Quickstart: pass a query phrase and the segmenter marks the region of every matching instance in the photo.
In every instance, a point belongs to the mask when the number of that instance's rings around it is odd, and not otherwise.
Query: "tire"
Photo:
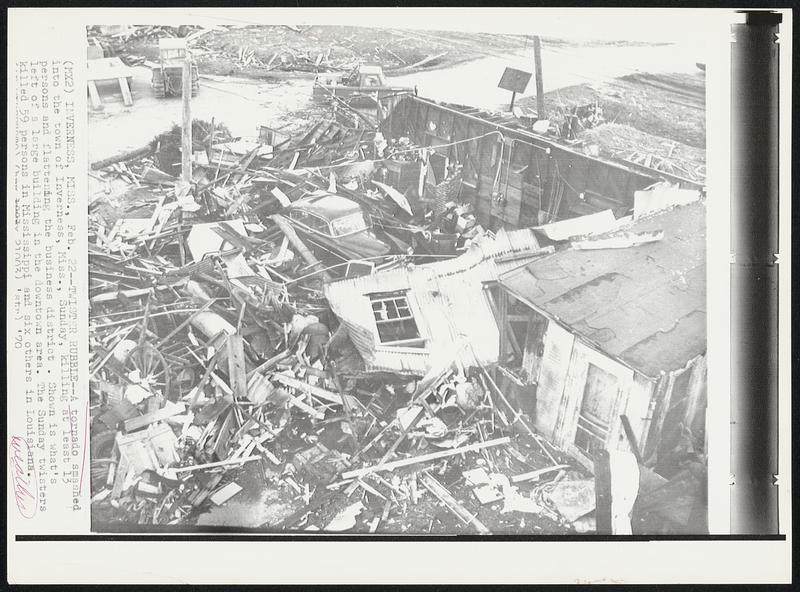
[[[164,98],[166,95],[166,87],[164,79],[163,74],[160,70],[153,70],[152,79],[153,92],[156,98]]]

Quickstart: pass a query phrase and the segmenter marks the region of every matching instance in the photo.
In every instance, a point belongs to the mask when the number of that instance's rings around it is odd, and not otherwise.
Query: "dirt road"
[[[194,118],[223,122],[235,136],[257,136],[260,124],[277,128],[284,127],[288,133],[302,129],[324,113],[319,106],[310,101],[313,81],[307,78],[265,83],[252,80],[223,78],[221,82],[202,77],[200,93],[192,101],[192,114]],[[89,162],[144,145],[159,133],[167,130],[182,121],[182,106],[180,97],[156,99],[150,86],[150,69],[140,67],[135,69],[133,87],[134,105],[125,108],[116,83],[99,87],[104,101],[104,110],[89,113]]]

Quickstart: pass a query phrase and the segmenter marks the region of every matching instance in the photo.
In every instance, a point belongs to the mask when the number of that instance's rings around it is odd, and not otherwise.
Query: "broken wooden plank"
[[[262,457],[258,455],[248,457],[214,462],[184,467],[179,467],[171,470],[176,473],[187,472],[227,466],[246,463],[254,460],[258,460]]]
[[[213,447],[213,454],[218,458],[223,459],[228,457],[229,453],[229,445],[233,430],[235,425],[237,425],[234,409],[228,409],[222,421],[217,434],[217,438]]]
[[[287,195],[278,187],[274,187],[270,192],[279,202],[283,207],[288,207],[291,205],[291,201]]]
[[[157,349],[166,343],[176,334],[191,323],[198,315],[204,312],[216,302],[216,299],[212,299],[204,303],[202,307],[193,313],[164,337],[159,340],[154,346]]]
[[[320,420],[324,418],[324,414],[313,407],[304,402],[300,396],[290,399],[289,403],[294,406],[304,411],[316,419]]]
[[[89,93],[92,106],[93,109],[98,110],[102,109],[103,107],[102,99],[100,97],[95,81],[89,80],[87,83]]]
[[[562,464],[564,465],[557,465],[550,467],[536,470],[511,477],[511,482],[514,483],[539,479],[543,475],[551,472],[569,468],[570,465]]]
[[[327,281],[332,281],[332,277],[322,264],[307,247],[297,234],[288,219],[280,215],[273,215],[269,217],[276,223],[292,245],[309,265],[311,271],[319,270],[320,275]]]
[[[452,512],[467,524],[473,525],[480,534],[491,534],[491,531],[472,514],[461,505],[450,493],[447,489],[428,473],[423,473],[420,478],[421,483],[448,508]]]
[[[290,356],[292,354],[288,349],[281,352],[270,358],[263,363],[252,370],[248,371],[246,375],[248,379],[255,374],[271,369],[276,364],[282,360]]]
[[[235,482],[231,482],[226,485],[209,497],[210,501],[216,505],[222,505],[234,496],[241,492],[243,488]]]
[[[343,404],[342,396],[317,386],[287,375],[278,373],[273,375],[272,379],[288,387],[297,389],[305,393],[309,393],[323,400],[336,404]]]
[[[125,432],[128,433],[147,426],[151,424],[185,412],[186,408],[181,404],[173,404],[148,414],[126,420],[124,423]]]
[[[133,100],[130,88],[127,81],[126,77],[119,77],[118,80],[123,99],[124,106],[133,106]]]
[[[632,452],[636,459],[638,464],[643,465],[644,463],[636,437],[634,433],[628,417],[624,414],[620,415],[621,422]]]
[[[334,361],[329,361],[329,369],[330,375],[336,387],[342,402],[346,417],[349,429],[349,434],[352,446],[353,453],[356,453],[360,447],[360,440],[357,431],[347,394],[345,393],[338,375],[336,372],[336,366]]]
[[[246,363],[244,349],[244,340],[240,335],[237,334],[228,336],[227,342],[228,376],[235,400],[244,400],[247,396],[248,391],[246,373]]]
[[[506,444],[510,442],[510,437],[502,437],[484,442],[480,442],[458,448],[399,460],[386,463],[381,466],[379,465],[368,467],[346,472],[342,474],[342,479],[349,479],[356,478],[374,471],[380,470],[385,471],[391,471],[398,468],[448,457],[468,452],[476,451],[485,448]]]

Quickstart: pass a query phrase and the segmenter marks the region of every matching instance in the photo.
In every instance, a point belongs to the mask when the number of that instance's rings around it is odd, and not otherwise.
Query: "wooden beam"
[[[126,78],[121,76],[118,80],[123,99],[124,106],[133,106],[133,100],[131,92]]]
[[[623,414],[620,417],[623,428],[629,442],[632,451],[636,459],[639,464],[644,464],[637,440],[627,415]]]
[[[246,398],[248,390],[247,386],[246,367],[246,362],[244,350],[244,340],[240,335],[236,334],[228,336],[227,343],[228,371],[229,381],[233,391],[234,399],[240,401]]]
[[[429,474],[423,473],[420,478],[421,483],[435,496],[452,512],[467,524],[473,525],[480,534],[491,534],[490,530],[468,511],[452,496],[448,490]]]
[[[193,152],[191,106],[190,107],[192,82],[191,79],[191,55],[188,47],[186,47],[182,75],[182,133],[181,156],[181,177],[184,183],[191,184],[192,180],[192,160]]]
[[[557,471],[564,469],[568,469],[571,465],[562,464],[521,474],[512,477],[510,482],[516,483],[533,480],[538,480],[541,476],[550,472]]]
[[[342,474],[342,479],[346,479],[357,478],[377,470],[390,471],[398,468],[448,457],[509,443],[510,437],[503,437],[484,442],[480,442],[454,449],[399,460],[386,463],[381,466],[377,465],[372,467],[368,467],[346,472]]]
[[[293,377],[277,373],[272,376],[272,379],[288,387],[297,389],[305,393],[309,393],[319,398],[335,404],[343,404],[342,396],[317,386],[312,385]]]
[[[309,265],[311,271],[319,270],[320,275],[327,281],[331,281],[332,277],[322,264],[307,247],[297,234],[288,219],[280,215],[273,215],[269,217],[276,223],[292,245]]]
[[[595,509],[596,533],[600,535],[608,535],[612,534],[612,506],[610,456],[608,450],[602,449],[597,451],[594,462],[595,488],[596,507]]]
[[[92,106],[93,109],[98,110],[103,109],[103,104],[98,91],[95,81],[91,80],[87,82],[87,84],[89,93]]]
[[[172,469],[170,469],[176,473],[187,472],[206,469],[245,463],[256,460],[260,460],[261,456],[255,455],[249,457],[227,460],[215,462]]]
[[[162,408],[150,413],[129,419],[124,422],[124,429],[126,433],[131,432],[167,418],[184,413],[186,409],[183,405],[177,404],[176,405]]]

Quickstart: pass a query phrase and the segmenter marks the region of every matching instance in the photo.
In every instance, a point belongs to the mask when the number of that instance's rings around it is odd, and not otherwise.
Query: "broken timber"
[[[286,218],[280,215],[269,216],[279,227],[284,234],[289,240],[292,245],[309,265],[312,271],[319,270],[320,275],[327,281],[333,280],[329,273],[322,265],[322,264],[305,245]]]
[[[472,524],[480,534],[491,534],[490,530],[473,515],[462,506],[450,493],[450,492],[428,473],[423,473],[420,478],[423,485],[435,496],[446,505],[448,509],[468,524]]]
[[[510,437],[502,437],[484,442],[480,442],[454,449],[389,462],[371,467],[368,467],[346,472],[341,475],[344,480],[360,477],[374,471],[390,471],[398,468],[448,457],[464,453],[509,443]]]

